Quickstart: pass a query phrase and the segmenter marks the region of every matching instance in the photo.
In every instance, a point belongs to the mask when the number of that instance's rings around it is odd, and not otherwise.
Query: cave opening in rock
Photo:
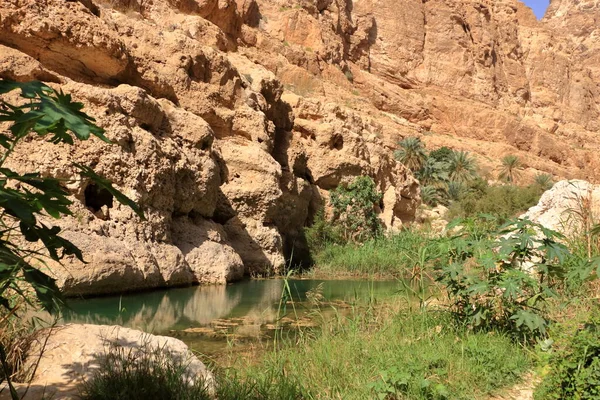
[[[109,208],[113,208],[113,196],[108,190],[99,187],[93,183],[88,185],[85,189],[84,194],[84,198],[85,206],[91,209],[95,212],[99,211],[103,206],[107,206]]]

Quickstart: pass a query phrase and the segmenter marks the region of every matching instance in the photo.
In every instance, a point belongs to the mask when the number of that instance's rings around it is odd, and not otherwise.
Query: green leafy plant
[[[453,150],[445,146],[442,147],[437,149],[430,152],[429,157],[433,159],[438,162],[449,162],[452,155],[453,154]]]
[[[510,183],[514,182],[520,173],[520,171],[523,167],[519,157],[512,155],[506,155],[502,160],[502,167],[498,177],[500,180],[504,180]]]
[[[430,206],[436,207],[435,206],[442,202],[442,196],[439,189],[432,186],[421,186],[421,196],[422,202]]]
[[[583,400],[600,399],[600,318],[592,318],[586,324],[570,337],[566,346],[551,356],[550,370],[536,390],[534,396],[535,400],[555,400],[566,399]]]
[[[370,384],[370,387],[376,395],[378,399],[384,400],[405,398],[405,396],[411,393],[418,393],[420,398],[436,400],[441,400],[450,398],[450,393],[447,387],[442,383],[437,383],[430,378],[423,377],[423,371],[410,365],[407,367],[401,368],[394,366],[380,372],[380,380]]]
[[[397,143],[400,147],[395,153],[395,158],[412,171],[415,172],[419,170],[427,158],[424,146],[420,139],[417,137],[408,137]]]
[[[552,176],[553,175],[540,173],[535,176],[534,180],[534,184],[536,185],[543,191],[549,190],[554,185],[554,181]]]
[[[560,234],[528,220],[512,220],[497,231],[500,238],[495,240],[476,238],[470,235],[456,237],[447,252],[451,255],[449,265],[441,265],[439,281],[446,285],[453,310],[458,319],[475,329],[498,329],[525,341],[545,336],[549,319],[545,306],[546,299],[557,296],[554,288],[564,277],[563,263],[570,254],[567,248],[558,241],[564,238]]]
[[[320,209],[317,213],[311,226],[305,228],[304,230],[309,249],[313,252],[318,252],[328,245],[345,243],[341,229],[338,225],[333,224],[325,218],[324,210]]]
[[[94,124],[94,119],[82,112],[83,104],[73,101],[70,95],[55,91],[41,82],[20,83],[0,80],[0,95],[19,89],[22,100],[17,106],[0,99],[0,121],[10,124],[7,130],[0,134],[0,145],[3,151],[0,158],[0,305],[7,314],[14,315],[18,307],[25,302],[39,306],[53,314],[58,313],[64,302],[61,293],[54,280],[43,270],[48,259],[61,263],[62,258],[72,256],[84,262],[82,253],[74,244],[60,236],[61,228],[47,225],[43,220],[56,219],[72,214],[68,207],[72,203],[64,186],[68,181],[43,176],[38,173],[17,173],[4,165],[19,143],[34,134],[46,138],[52,143],[74,145],[75,139],[86,140],[93,136],[110,143],[104,135],[103,129]],[[112,186],[111,182],[99,176],[89,167],[79,164],[73,164],[83,178],[92,181],[100,188],[106,190],[119,201],[129,206],[143,219],[143,213],[137,205]],[[1,345],[0,358],[2,362],[2,380],[7,380],[11,394],[15,399],[17,395],[10,381],[10,372],[6,362],[8,349]],[[34,295],[33,300],[30,294],[31,290]]]
[[[334,222],[340,225],[343,231],[343,235],[346,240],[363,241],[378,235],[381,230],[381,225],[378,217],[375,211],[375,206],[381,199],[381,195],[377,191],[373,179],[367,176],[360,176],[348,185],[340,185],[330,193],[330,199],[334,212]]]
[[[470,156],[468,152],[462,151],[453,151],[449,158],[448,164],[449,177],[451,181],[463,183],[473,180],[476,176],[476,163],[474,158]]]
[[[479,180],[475,180],[470,183],[468,188],[463,193],[449,208],[451,217],[471,217],[482,213],[489,214],[493,214],[504,220],[514,217],[522,213],[538,202],[540,195],[539,187],[534,186],[522,187],[511,185],[489,186],[484,182]]]
[[[444,183],[449,180],[448,170],[449,164],[446,162],[438,161],[431,157],[428,157],[424,162],[421,167],[417,172],[416,175],[422,185],[430,185],[439,188],[443,187]]]

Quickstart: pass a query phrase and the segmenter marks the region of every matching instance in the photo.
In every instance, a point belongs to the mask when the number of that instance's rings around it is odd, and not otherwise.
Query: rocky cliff
[[[55,268],[60,283],[68,294],[93,294],[201,282],[226,282],[248,274],[276,271],[293,255],[302,255],[305,248],[302,231],[326,200],[328,191],[358,175],[372,175],[384,196],[379,209],[387,229],[397,229],[412,220],[419,201],[418,184],[407,169],[392,159],[397,139],[419,135],[432,148],[444,145],[477,153],[481,165],[493,174],[502,155],[517,154],[524,160],[530,175],[542,170],[558,177],[596,179],[600,176],[598,121],[600,71],[597,21],[600,10],[594,1],[553,0],[546,17],[540,22],[520,1],[391,0],[0,0],[0,77],[22,81],[36,78],[72,94],[106,131],[114,146],[91,141],[69,149],[32,140],[21,147],[12,161],[13,168],[73,179],[72,160],[91,165],[144,207],[148,221],[141,221],[88,181],[76,181],[68,187],[76,200],[75,217],[61,221],[66,236],[83,249],[90,264],[68,261],[64,269]]]

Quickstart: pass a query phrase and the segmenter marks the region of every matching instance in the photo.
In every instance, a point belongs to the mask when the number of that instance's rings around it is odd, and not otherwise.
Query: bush
[[[450,205],[449,210],[449,215],[451,218],[462,217],[468,217],[483,213],[496,215],[505,220],[514,217],[523,212],[538,202],[542,192],[539,187],[535,186],[522,187],[510,185],[496,186],[490,187],[478,180],[475,187],[474,185],[469,192]]]
[[[304,229],[306,239],[307,239],[308,246],[311,252],[319,252],[328,245],[345,243],[340,227],[331,223],[325,218],[323,209],[316,214],[313,224],[311,226]]]
[[[376,236],[381,232],[381,223],[375,211],[375,206],[381,199],[381,195],[377,191],[373,179],[367,176],[360,176],[348,185],[341,185],[330,192],[330,200],[334,210],[333,222],[340,226],[343,235],[346,240],[363,241]]]
[[[463,321],[472,328],[489,330],[493,329],[503,331],[515,338],[525,341],[545,336],[549,318],[545,306],[545,300],[556,295],[554,287],[564,274],[562,264],[569,254],[568,248],[556,241],[563,238],[560,234],[526,220],[511,221],[497,233],[499,239],[477,238],[470,234],[465,237],[458,237],[451,242],[447,251],[450,256],[450,263],[439,268],[440,274],[438,280],[446,285],[450,302],[458,321]]]
[[[442,147],[437,149],[430,152],[429,157],[434,159],[435,161],[442,162],[449,162],[453,154],[453,150],[445,146]]]
[[[538,400],[583,399],[600,399],[600,318],[594,318],[574,334],[565,348],[553,355],[550,365],[551,369],[537,389],[534,398]]]

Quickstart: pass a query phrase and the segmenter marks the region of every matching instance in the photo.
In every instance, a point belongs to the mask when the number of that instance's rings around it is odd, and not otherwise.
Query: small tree
[[[444,183],[448,181],[449,178],[448,171],[449,164],[446,162],[438,161],[431,157],[428,157],[422,165],[420,169],[416,174],[417,177],[422,185],[431,186],[438,188],[444,187]]]
[[[380,221],[375,211],[375,205],[378,204],[382,197],[377,191],[373,179],[367,176],[360,176],[347,186],[343,185],[339,186],[330,193],[330,200],[334,210],[334,222],[338,223],[343,227],[345,240],[350,240],[361,241],[378,235],[381,230],[381,226]]]
[[[423,144],[418,137],[407,137],[398,143],[400,147],[395,153],[395,158],[412,171],[415,172],[419,170],[425,161],[427,157]]]
[[[476,161],[470,156],[468,152],[462,151],[453,151],[450,157],[448,170],[450,180],[454,182],[464,183],[476,178]]]
[[[534,184],[536,185],[543,191],[549,190],[554,184],[553,177],[549,174],[544,174],[540,173],[535,176],[534,180]]]
[[[50,143],[74,145],[74,139],[87,140],[92,135],[110,144],[102,129],[95,125],[93,119],[81,111],[83,104],[72,101],[70,95],[55,91],[41,82],[18,83],[0,80],[0,95],[20,89],[23,105],[12,105],[0,98],[0,122],[6,122],[10,125],[4,133],[0,133],[0,145],[3,149],[0,160],[0,305],[10,316],[23,301],[33,304],[29,294],[30,290],[43,309],[54,314],[59,312],[63,299],[54,279],[42,270],[48,258],[60,263],[65,256],[73,256],[83,262],[83,254],[73,243],[61,237],[59,227],[47,225],[39,219],[56,218],[72,214],[68,207],[72,203],[68,198],[69,194],[63,186],[67,181],[42,176],[36,172],[20,174],[7,168],[3,165],[19,143],[32,134],[48,138]],[[99,187],[111,193],[118,201],[129,206],[143,219],[143,214],[135,203],[113,187],[111,182],[99,176],[88,166],[73,164],[83,178],[91,180]],[[7,381],[13,399],[18,399],[17,394],[9,379],[11,372],[6,361],[7,349],[0,343],[0,382]]]
[[[499,180],[505,180],[506,182],[513,183],[515,179],[519,174],[519,170],[523,168],[520,160],[518,156],[512,155],[506,155],[502,160],[502,166],[501,170],[499,174]]]

